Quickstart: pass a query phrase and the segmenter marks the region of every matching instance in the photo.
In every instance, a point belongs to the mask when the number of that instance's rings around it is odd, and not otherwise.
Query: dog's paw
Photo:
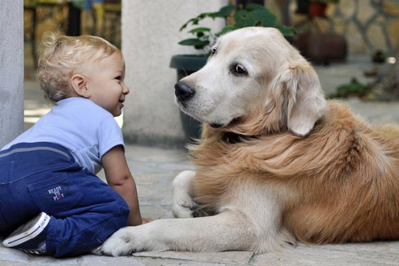
[[[177,175],[172,184],[173,188],[173,197],[172,212],[175,218],[189,218],[196,217],[195,209],[197,207],[190,194],[192,183],[195,176],[195,172],[191,171],[184,171]]]
[[[197,206],[193,200],[188,196],[183,198],[182,198],[173,202],[172,208],[172,212],[175,218],[191,218],[196,217],[198,216],[195,211],[195,210]]]
[[[105,255],[103,251],[102,250],[102,245],[99,246],[95,248],[88,252],[91,254],[101,256]]]
[[[140,242],[140,238],[134,235],[136,234],[132,231],[139,231],[137,227],[128,227],[120,229],[116,232],[104,242],[101,246],[97,248],[92,250],[91,253],[98,255],[119,256],[129,255],[133,253],[139,251],[141,251],[145,248],[139,244]],[[141,239],[142,240],[144,243],[144,239]]]
[[[163,239],[162,235],[164,232],[163,227],[159,225],[160,219],[143,225],[131,227],[126,227],[119,230],[106,240],[103,245],[91,251],[94,254],[100,255],[117,256],[129,255],[136,252],[147,251],[161,251],[170,250],[170,247],[161,240]]]

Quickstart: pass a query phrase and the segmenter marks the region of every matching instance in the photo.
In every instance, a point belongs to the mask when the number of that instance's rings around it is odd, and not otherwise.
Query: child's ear
[[[87,98],[88,98],[91,96],[89,91],[88,88],[87,82],[85,77],[81,75],[77,74],[76,74],[71,77],[71,84],[73,89],[75,93],[82,97]]]

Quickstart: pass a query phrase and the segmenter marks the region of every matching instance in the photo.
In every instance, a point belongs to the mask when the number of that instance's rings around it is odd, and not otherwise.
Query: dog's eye
[[[247,75],[248,73],[245,68],[241,65],[240,64],[236,64],[234,67],[234,69],[233,69],[235,74],[242,75]]]
[[[216,48],[212,48],[211,56],[215,55],[217,50]]]

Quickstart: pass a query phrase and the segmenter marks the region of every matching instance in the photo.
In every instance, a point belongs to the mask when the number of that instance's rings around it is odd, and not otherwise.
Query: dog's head
[[[184,78],[175,85],[175,98],[177,103],[183,111],[200,121],[207,123],[213,127],[218,127],[244,135],[255,135],[265,133],[278,132],[286,128],[299,135],[306,135],[313,127],[316,121],[323,115],[326,108],[326,104],[317,75],[309,63],[288,43],[277,29],[271,28],[252,27],[233,31],[221,37],[215,45],[206,65],[200,70]]]

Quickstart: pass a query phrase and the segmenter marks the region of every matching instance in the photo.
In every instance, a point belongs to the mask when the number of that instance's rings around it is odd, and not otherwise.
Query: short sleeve
[[[99,154],[100,160],[104,154],[114,147],[120,145],[122,145],[124,150],[125,150],[125,146],[124,144],[122,132],[119,126],[112,115],[107,116],[102,119],[101,124],[98,135],[99,137]]]

